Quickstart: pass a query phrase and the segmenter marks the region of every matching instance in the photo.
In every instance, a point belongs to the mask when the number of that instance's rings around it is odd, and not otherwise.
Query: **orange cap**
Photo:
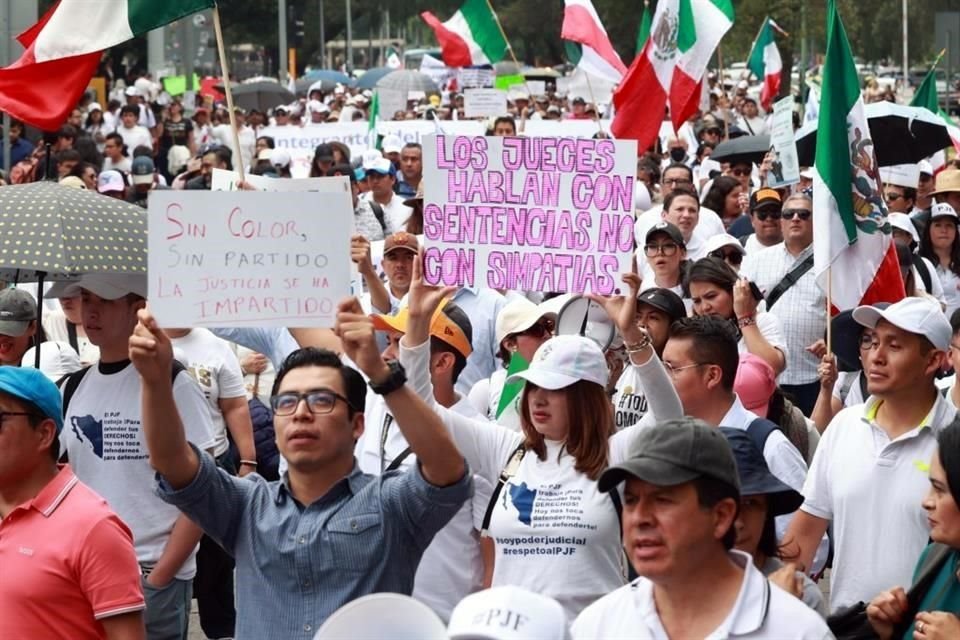
[[[472,353],[472,346],[463,329],[446,315],[444,311],[448,301],[444,300],[435,312],[431,320],[430,329],[430,335],[441,340],[457,350],[466,358]],[[402,307],[396,315],[376,314],[371,316],[376,329],[383,331],[394,331],[406,334],[409,312],[407,307]]]

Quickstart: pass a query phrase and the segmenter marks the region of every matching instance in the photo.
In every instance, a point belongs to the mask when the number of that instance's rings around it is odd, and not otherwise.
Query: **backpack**
[[[72,373],[66,374],[56,382],[56,386],[63,390],[62,410],[63,408],[63,417],[66,418],[69,404],[71,399],[87,372],[94,365],[88,365]],[[171,379],[171,384],[175,381],[178,374],[187,370],[178,360],[173,360]]]
[[[761,454],[764,450],[765,444],[770,435],[775,431],[781,430],[778,424],[764,418],[758,417],[747,426],[746,433]]]
[[[268,481],[279,480],[279,465],[280,455],[275,440],[275,431],[273,423],[273,415],[271,409],[262,403],[257,396],[253,395],[248,403],[252,423],[257,465],[256,472]]]

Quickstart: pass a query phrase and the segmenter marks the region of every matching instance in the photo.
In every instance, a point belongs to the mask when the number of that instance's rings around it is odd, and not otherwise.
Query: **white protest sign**
[[[774,155],[767,181],[769,187],[778,188],[800,182],[800,170],[793,126],[793,99],[791,95],[774,103],[774,110],[771,127],[771,151]]]
[[[507,114],[507,92],[501,90],[472,88],[464,90],[464,103],[465,117],[469,118],[480,117],[499,117]]]
[[[481,68],[463,68],[459,70],[459,83],[462,88],[491,88],[494,86],[496,74],[493,69]]]
[[[542,80],[527,80],[525,84],[529,91],[531,95],[531,99],[534,97],[546,94],[546,82]]]
[[[249,174],[245,174],[245,181],[258,191],[281,192],[292,192],[315,191],[334,193],[339,193],[343,188],[343,182],[341,178],[307,178],[297,179],[275,178]],[[211,175],[211,191],[241,191],[237,187],[240,178],[237,172],[214,168]]]
[[[342,189],[339,193],[303,192],[247,192],[157,191],[148,202],[148,298],[159,323],[164,327],[333,326],[337,303],[351,291],[350,237],[353,221],[349,180],[341,177]]]
[[[376,91],[379,97],[379,106],[381,117],[386,120],[391,120],[399,110],[405,113],[407,105],[407,97],[404,91],[397,89],[382,89],[378,88]]]
[[[597,121],[589,119],[581,120],[534,120],[528,119],[523,124],[523,135],[529,137],[560,137],[591,138],[601,130],[609,133],[611,121],[607,120]]]
[[[428,136],[424,143],[424,242],[423,274],[428,283],[546,292],[592,292],[607,295],[621,292],[621,274],[629,271],[634,248],[634,186],[636,167],[636,142],[571,138]]]

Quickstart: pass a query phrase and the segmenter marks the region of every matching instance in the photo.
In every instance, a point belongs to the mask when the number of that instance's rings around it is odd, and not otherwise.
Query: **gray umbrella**
[[[67,279],[82,273],[146,273],[147,222],[146,210],[138,206],[93,192],[63,186],[53,182],[38,182],[29,184],[0,187],[0,278],[9,281],[34,281],[40,279]]]
[[[366,71],[358,78],[354,82],[355,87],[362,90],[369,89],[371,90],[375,88],[380,79],[396,70],[390,67],[378,67]]]
[[[439,93],[439,88],[432,78],[424,74],[416,71],[406,70],[397,70],[388,74],[379,80],[375,86],[379,89],[385,89],[400,90],[406,96],[411,91],[421,91],[427,94],[435,93]]]
[[[289,104],[295,100],[296,96],[287,89],[276,82],[264,81],[258,81],[245,84],[236,84],[231,86],[235,106],[248,110],[256,109],[265,112],[277,106]],[[221,84],[213,87],[219,91],[223,92],[225,87]]]

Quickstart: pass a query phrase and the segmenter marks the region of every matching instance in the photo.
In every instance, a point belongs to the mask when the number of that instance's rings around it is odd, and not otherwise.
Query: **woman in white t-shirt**
[[[626,583],[626,562],[622,549],[618,494],[600,492],[596,482],[604,468],[625,458],[634,431],[628,429],[615,434],[612,407],[605,393],[608,371],[604,354],[595,342],[580,336],[561,335],[546,341],[536,352],[528,369],[506,380],[526,382],[520,402],[521,432],[484,421],[472,420],[441,407],[434,398],[430,375],[429,319],[446,290],[430,290],[422,284],[418,259],[410,292],[408,330],[401,342],[400,358],[412,388],[441,417],[473,472],[495,485],[504,477],[487,510],[486,529],[496,548],[492,586],[515,585],[555,598],[564,608],[569,620],[598,598]],[[650,419],[642,424],[652,423],[657,415],[678,415],[682,409],[670,382],[645,333],[635,325],[635,304],[640,279],[633,275],[628,296],[605,302],[607,307],[628,316],[625,337],[635,367],[650,374]]]
[[[936,274],[941,282],[946,303],[946,315],[948,319],[960,306],[960,231],[958,231],[958,213],[948,204],[938,202],[931,207],[930,219],[923,231],[920,241],[919,255],[931,261],[936,266]]]
[[[495,327],[498,355],[503,365],[488,378],[475,383],[468,396],[470,403],[480,414],[497,423],[519,432],[521,425],[519,407],[521,399],[519,395],[497,416],[503,390],[511,360],[518,355],[528,363],[532,360],[538,348],[554,335],[556,313],[551,306],[537,305],[525,298],[516,298],[502,308],[496,319]]]
[[[694,263],[686,275],[686,287],[692,300],[694,315],[716,315],[729,320],[737,326],[741,337],[738,343],[740,353],[749,352],[766,361],[779,376],[786,366],[786,348],[780,320],[772,314],[758,311],[759,300],[754,294],[750,282],[738,276],[723,260],[713,257],[706,257]]]

